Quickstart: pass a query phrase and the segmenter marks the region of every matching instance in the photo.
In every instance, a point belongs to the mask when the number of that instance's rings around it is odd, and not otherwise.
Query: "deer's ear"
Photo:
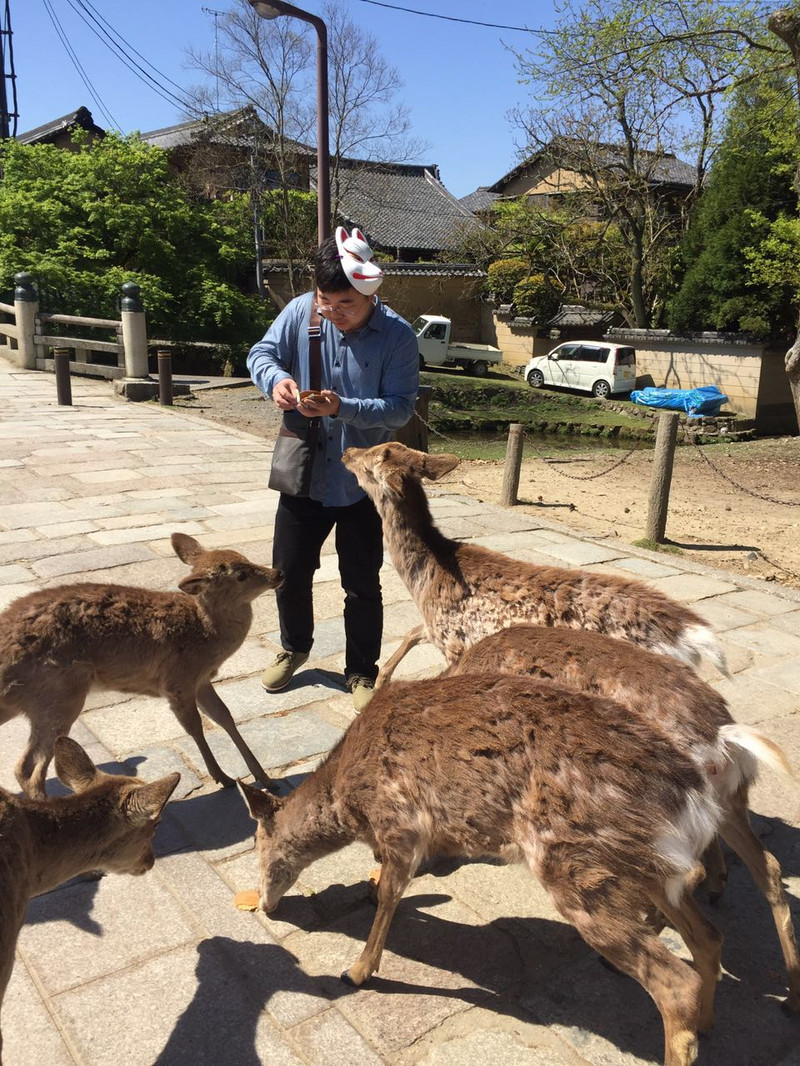
[[[258,789],[237,779],[237,785],[252,817],[255,821],[269,824],[274,818],[281,804],[279,799],[270,793]]]
[[[460,460],[456,455],[445,453],[435,455],[426,455],[422,465],[422,475],[431,480],[437,480],[450,472],[459,464]]]
[[[125,805],[126,814],[134,824],[144,824],[158,819],[166,803],[180,780],[180,775],[177,771],[153,782],[138,787],[128,795]]]
[[[178,583],[178,588],[185,593],[195,596],[199,595],[208,585],[208,575],[201,576],[189,575]]]
[[[58,736],[55,741],[54,747],[55,765],[56,774],[60,781],[76,793],[84,791],[96,783],[104,776],[95,766],[84,750],[77,742],[66,736]]]
[[[174,551],[182,561],[189,565],[203,552],[203,548],[196,539],[186,534],[177,532],[172,534],[171,539],[171,543]]]

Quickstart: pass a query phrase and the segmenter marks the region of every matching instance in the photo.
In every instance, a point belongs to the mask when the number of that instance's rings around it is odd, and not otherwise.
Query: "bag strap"
[[[321,318],[313,302],[308,326],[309,348],[309,354],[310,388],[317,391],[321,389]]]

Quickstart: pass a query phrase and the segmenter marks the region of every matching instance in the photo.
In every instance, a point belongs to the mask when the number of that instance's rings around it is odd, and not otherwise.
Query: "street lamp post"
[[[317,59],[317,188],[318,210],[318,240],[319,244],[330,235],[330,189],[329,160],[327,30],[325,23],[322,19],[283,0],[249,0],[258,15],[266,19],[273,19],[281,15],[292,16],[313,24],[318,36]]]

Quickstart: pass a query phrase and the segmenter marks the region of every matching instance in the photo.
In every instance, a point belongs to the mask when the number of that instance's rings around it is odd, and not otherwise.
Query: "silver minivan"
[[[606,397],[612,394],[632,391],[636,383],[636,353],[633,347],[594,341],[574,341],[560,344],[547,355],[532,358],[525,367],[524,376],[530,386],[537,388],[547,385],[586,391],[597,397]]]

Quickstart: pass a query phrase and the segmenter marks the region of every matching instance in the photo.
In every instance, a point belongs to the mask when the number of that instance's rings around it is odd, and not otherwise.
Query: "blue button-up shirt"
[[[419,355],[416,337],[407,322],[376,299],[376,306],[368,322],[356,332],[343,333],[329,321],[321,319],[321,387],[334,391],[341,400],[338,416],[322,418],[317,455],[314,461],[309,496],[327,506],[346,506],[359,501],[365,494],[354,477],[341,462],[342,452],[349,447],[369,447],[391,439],[393,431],[407,423],[413,414],[419,383]],[[252,347],[246,363],[252,379],[269,400],[276,384],[284,378],[293,378],[301,389],[310,389],[308,326],[314,292],[294,298],[278,315],[262,340]]]

